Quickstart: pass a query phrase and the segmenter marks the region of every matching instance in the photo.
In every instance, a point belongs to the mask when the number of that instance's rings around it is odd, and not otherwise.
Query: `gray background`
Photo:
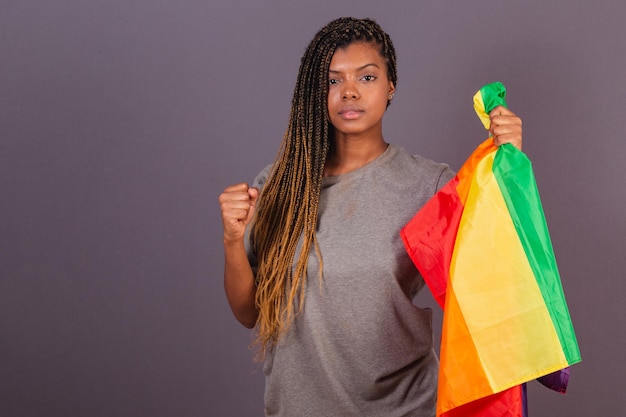
[[[294,1],[0,0],[0,416],[262,416],[263,377],[248,348],[251,334],[233,319],[223,294],[221,226],[217,196],[226,185],[250,179],[275,156],[286,124],[300,56],[314,33],[330,19],[343,15],[376,18],[392,36],[399,56],[399,88],[385,120],[385,139],[422,155],[457,167],[486,135],[471,108],[471,96],[482,84],[500,79],[509,88],[509,104],[524,120],[524,149],[532,160],[584,361],[573,367],[569,393],[564,396],[530,383],[530,416],[623,416],[624,332],[625,209],[624,175],[626,100],[626,3],[619,1],[528,0],[524,1]],[[425,291],[415,302],[432,306],[430,295]]]

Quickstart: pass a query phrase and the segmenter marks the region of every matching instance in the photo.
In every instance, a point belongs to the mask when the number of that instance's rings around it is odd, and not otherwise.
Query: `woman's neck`
[[[344,174],[358,169],[372,161],[382,154],[387,149],[388,145],[382,136],[374,139],[365,140],[349,136],[337,135],[332,146],[326,161],[324,169],[324,176],[334,176]]]

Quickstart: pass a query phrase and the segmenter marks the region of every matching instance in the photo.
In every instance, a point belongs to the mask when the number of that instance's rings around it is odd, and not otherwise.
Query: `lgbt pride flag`
[[[565,391],[570,365],[580,361],[580,354],[564,295],[548,231],[530,162],[524,154],[508,143],[497,148],[490,137],[474,151],[455,177],[432,198],[400,232],[409,255],[420,271],[437,302],[444,308],[438,393],[437,416],[525,416],[522,383],[539,378],[546,385],[558,391]],[[502,84],[496,83],[483,87],[474,98],[475,107],[485,127],[489,128],[488,112],[499,105],[505,105],[506,90]]]

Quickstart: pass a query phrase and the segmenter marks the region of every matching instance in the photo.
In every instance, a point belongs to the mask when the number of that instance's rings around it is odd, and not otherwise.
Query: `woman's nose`
[[[356,99],[360,97],[360,94],[358,89],[354,82],[345,82],[343,83],[342,98],[345,100],[352,99]]]

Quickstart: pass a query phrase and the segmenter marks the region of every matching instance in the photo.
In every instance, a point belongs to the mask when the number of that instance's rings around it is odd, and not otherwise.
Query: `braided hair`
[[[274,345],[293,320],[294,315],[302,309],[304,301],[304,287],[310,250],[314,247],[319,261],[321,279],[322,261],[315,233],[324,166],[333,142],[334,130],[329,121],[328,108],[328,76],[330,63],[335,51],[356,42],[368,42],[377,46],[387,66],[387,76],[395,87],[397,80],[397,68],[395,50],[388,34],[373,20],[344,17],[330,22],[317,33],[303,55],[293,96],[290,118],[279,152],[267,181],[261,193],[250,235],[253,250],[258,260],[255,302],[258,312],[256,342],[262,356]],[[296,257],[299,241],[302,247]]]

